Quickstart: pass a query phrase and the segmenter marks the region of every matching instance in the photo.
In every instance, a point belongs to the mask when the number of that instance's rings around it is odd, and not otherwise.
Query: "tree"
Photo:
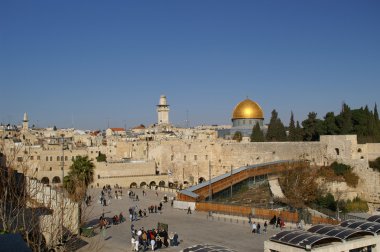
[[[253,128],[250,139],[252,143],[253,142],[264,142],[265,140],[264,134],[263,133],[258,122],[257,122]]]
[[[377,104],[375,102],[374,113],[374,117],[377,124],[379,121],[379,116],[377,108]]]
[[[268,141],[286,141],[286,133],[284,125],[278,117],[278,114],[275,109],[274,111],[273,109],[267,133],[266,138]]]
[[[295,141],[302,141],[303,139],[303,134],[304,136],[303,130],[300,125],[299,121],[297,121],[296,126],[296,130],[295,130],[296,132]]]
[[[300,208],[310,203],[315,201],[320,192],[320,190],[316,182],[315,177],[311,170],[307,168],[300,169],[294,169],[285,171],[282,176],[279,180],[280,185],[286,197],[286,203],[296,208]]]
[[[374,113],[374,117],[375,129],[374,138],[375,142],[379,142],[380,140],[380,125],[379,116],[377,108],[377,104],[375,102]]]
[[[71,194],[72,198],[78,201],[82,200],[86,193],[89,184],[93,182],[94,178],[94,171],[95,167],[92,161],[88,159],[88,156],[79,156],[72,162],[74,163],[70,166],[70,170],[68,174],[64,179],[64,186],[67,191]]]
[[[317,119],[317,113],[313,112],[310,112],[308,115],[308,119],[304,120],[302,123],[302,124],[304,131],[304,140],[307,141],[318,141],[319,139],[320,134],[322,126],[322,121],[319,119]]]
[[[234,133],[233,140],[237,140],[235,141],[240,142],[242,141],[242,133],[239,131],[237,131]]]
[[[336,135],[339,133],[339,129],[336,123],[336,119],[334,113],[335,112],[327,112],[322,125],[323,129],[323,131],[322,129],[323,134],[328,135]]]
[[[295,124],[293,112],[291,112],[291,114],[289,126],[289,131],[288,140],[291,141],[296,141],[297,135]]]
[[[99,153],[97,159],[96,157],[97,162],[106,162],[107,160],[106,154],[104,154],[100,152]]]
[[[343,135],[352,133],[352,115],[350,107],[346,104],[344,102],[341,112],[337,118],[338,125],[340,130],[340,134],[342,134]]]

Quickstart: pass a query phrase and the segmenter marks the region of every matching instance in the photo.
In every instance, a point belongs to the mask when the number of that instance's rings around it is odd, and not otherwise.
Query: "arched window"
[[[60,177],[56,176],[54,178],[53,176],[52,183],[61,183]]]
[[[48,177],[44,177],[41,179],[41,183],[48,185],[49,183],[49,178]]]

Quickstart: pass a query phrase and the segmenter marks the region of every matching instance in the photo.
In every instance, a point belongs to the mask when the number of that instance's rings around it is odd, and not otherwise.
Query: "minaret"
[[[28,117],[26,111],[24,114],[22,128],[24,130],[28,130],[29,126],[28,128]]]
[[[169,124],[169,105],[167,104],[167,100],[165,95],[162,95],[160,96],[159,105],[157,105],[158,120],[158,124]]]

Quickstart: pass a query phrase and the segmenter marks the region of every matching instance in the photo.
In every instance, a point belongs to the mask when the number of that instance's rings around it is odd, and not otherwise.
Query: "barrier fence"
[[[197,211],[211,212],[231,215],[238,216],[243,216],[248,217],[249,214],[251,214],[253,218],[267,219],[268,220],[272,219],[275,214],[277,218],[280,217],[286,222],[297,223],[300,221],[300,217],[298,213],[286,210],[267,209],[259,208],[253,208],[245,206],[232,205],[228,205],[224,204],[203,202],[198,202],[194,205]],[[334,219],[317,216],[312,215],[310,219],[310,224],[330,224],[335,225],[340,222]]]

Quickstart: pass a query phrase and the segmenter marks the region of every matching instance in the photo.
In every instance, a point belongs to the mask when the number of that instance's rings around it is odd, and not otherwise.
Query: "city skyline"
[[[188,115],[191,126],[213,124],[231,124],[231,114],[236,104],[248,97],[258,103],[264,109],[265,123],[269,122],[271,111],[276,108],[284,124],[288,126],[291,110],[299,121],[306,119],[308,113],[315,111],[320,119],[329,111],[339,112],[344,101],[352,108],[359,108],[366,105],[372,110],[375,104],[379,104],[380,78],[380,18],[378,14],[380,3],[376,1],[291,1],[283,2],[273,1],[259,2],[199,1],[185,2],[167,1],[163,3],[151,2],[78,2],[70,1],[63,3],[45,1],[33,2],[2,1],[0,5],[0,81],[3,93],[0,103],[0,123],[21,123],[24,111],[28,113],[31,125],[35,124],[40,127],[56,126],[60,128],[103,129],[107,127],[133,127],[140,124],[149,125],[157,122],[156,108],[160,95],[166,95],[170,106],[170,120],[174,125],[184,126]]]

